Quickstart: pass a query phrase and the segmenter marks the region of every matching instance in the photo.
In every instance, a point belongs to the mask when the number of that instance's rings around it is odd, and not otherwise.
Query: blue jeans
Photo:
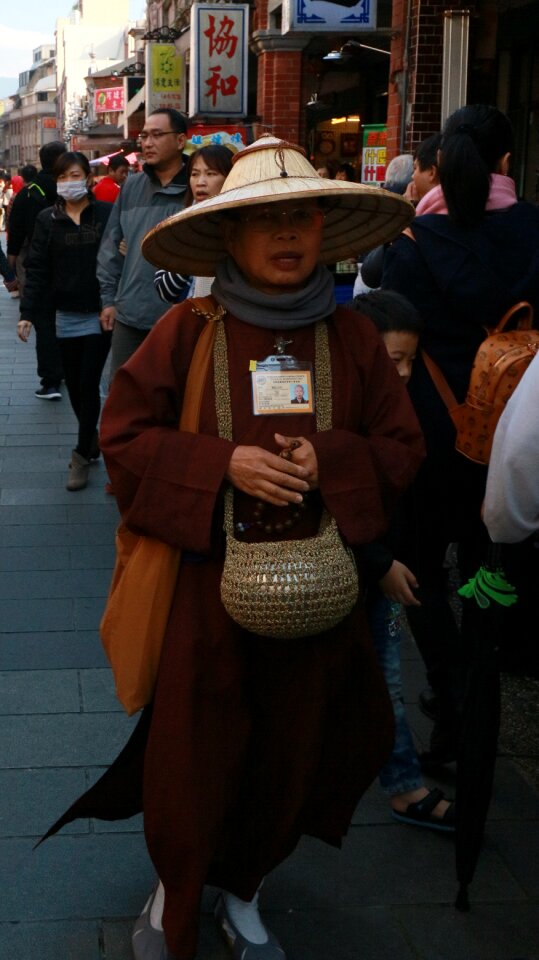
[[[411,791],[423,786],[423,779],[415,745],[407,722],[402,694],[400,647],[402,636],[402,606],[389,600],[378,588],[374,587],[369,590],[367,598],[367,610],[371,634],[393,707],[395,723],[395,740],[392,755],[379,773],[380,784],[385,794],[391,796]]]

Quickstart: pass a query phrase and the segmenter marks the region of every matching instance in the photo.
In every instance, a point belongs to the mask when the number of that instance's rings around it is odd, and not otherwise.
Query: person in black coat
[[[474,105],[461,108],[448,118],[443,132],[439,160],[440,185],[428,193],[430,213],[416,217],[409,229],[387,249],[381,287],[402,293],[416,306],[425,323],[422,346],[441,369],[459,403],[464,401],[476,351],[485,336],[485,328],[493,328],[510,306],[526,299],[539,311],[539,209],[529,203],[517,201],[514,182],[508,175],[513,142],[512,128],[507,118],[494,107]],[[446,556],[449,544],[458,544],[458,562],[463,581],[474,575],[484,557],[488,538],[480,513],[486,482],[486,467],[476,465],[455,451],[455,427],[419,353],[408,388],[425,436],[428,454],[409,495],[409,514],[413,521],[402,550],[421,585],[421,606],[408,610],[408,618],[426,666],[430,685],[436,694],[438,713],[425,763],[454,760],[462,692],[462,660],[468,647],[466,606],[460,631],[447,596]]]
[[[17,286],[16,275],[9,265],[9,264],[0,242],[0,275],[3,277],[4,285],[9,292],[15,290]]]
[[[53,204],[57,198],[56,181],[52,171],[57,158],[66,151],[65,143],[58,141],[53,141],[42,146],[39,153],[42,170],[14,197],[9,216],[9,231],[7,241],[7,253],[10,266],[17,274],[19,294],[23,297],[25,277],[25,262],[32,239],[36,221],[40,212]],[[34,319],[37,361],[37,372],[42,385],[34,392],[39,399],[51,400],[61,399],[60,386],[63,376],[63,372],[60,352],[55,333],[54,307],[45,296]]]
[[[72,454],[67,485],[67,490],[79,490],[87,485],[90,461],[99,457],[97,430],[101,402],[99,388],[101,376],[110,347],[111,334],[102,330],[99,320],[101,305],[96,269],[97,252],[111,209],[111,204],[96,201],[89,189],[91,170],[87,158],[80,152],[66,152],[58,158],[54,169],[57,182],[58,202],[38,215],[26,267],[26,282],[22,300],[18,334],[23,341],[27,340],[44,298],[49,297],[55,309],[56,328],[70,401],[78,421],[78,442]]]

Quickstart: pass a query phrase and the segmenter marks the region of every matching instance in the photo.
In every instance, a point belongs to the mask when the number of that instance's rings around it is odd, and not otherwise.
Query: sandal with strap
[[[438,788],[434,788],[422,800],[409,804],[403,813],[392,809],[392,817],[397,821],[414,826],[424,827],[442,832],[455,833],[455,806],[452,801],[442,817],[434,816],[432,812],[441,800],[445,799],[443,792]]]

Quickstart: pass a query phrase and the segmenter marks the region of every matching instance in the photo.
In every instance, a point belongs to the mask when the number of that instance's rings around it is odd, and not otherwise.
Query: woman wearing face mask
[[[72,455],[66,488],[74,492],[87,486],[90,462],[99,458],[97,427],[100,411],[99,383],[110,345],[111,334],[102,330],[99,320],[101,306],[96,270],[97,251],[112,205],[95,200],[88,188],[91,174],[90,165],[85,155],[79,152],[66,152],[59,157],[55,165],[58,198],[55,205],[39,213],[26,266],[26,280],[21,307],[21,318],[18,324],[18,336],[25,342],[45,296],[52,295],[56,310],[56,331],[60,344],[65,379],[72,407],[78,421],[78,440]]]

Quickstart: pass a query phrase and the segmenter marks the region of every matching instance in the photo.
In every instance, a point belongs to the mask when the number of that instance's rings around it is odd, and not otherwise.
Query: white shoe
[[[246,939],[232,921],[226,907],[224,897],[220,893],[215,906],[214,915],[221,932],[231,950],[234,960],[286,960],[285,952],[275,936],[268,930],[268,940],[262,944],[255,944]]]
[[[166,945],[164,931],[159,931],[152,927],[150,920],[152,905],[157,892],[157,886],[148,900],[140,916],[136,921],[132,936],[132,947],[135,960],[175,960]]]

